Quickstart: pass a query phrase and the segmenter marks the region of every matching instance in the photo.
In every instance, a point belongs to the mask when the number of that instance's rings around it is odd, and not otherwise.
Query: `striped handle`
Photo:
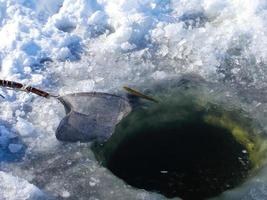
[[[22,84],[17,82],[5,80],[1,80],[0,78],[0,86],[2,87],[6,87],[8,88],[21,90],[26,92],[30,92],[46,98],[49,98],[50,96],[50,94],[46,92],[36,88],[29,86],[25,86]]]

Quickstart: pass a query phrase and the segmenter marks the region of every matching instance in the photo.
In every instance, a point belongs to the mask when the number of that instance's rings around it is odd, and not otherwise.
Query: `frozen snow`
[[[31,123],[26,120],[23,119],[18,117],[17,120],[18,118],[18,120],[16,124],[16,128],[18,132],[19,132],[22,137],[29,136],[34,132],[34,128]]]
[[[0,171],[0,183],[1,181],[0,188],[0,199],[7,200],[5,199],[12,200],[20,200],[24,199],[31,200],[46,200],[50,198],[47,196],[40,190],[37,187],[22,179]]]
[[[79,91],[115,91],[120,89],[123,85],[141,83],[147,80],[160,80],[172,75],[179,75],[183,73],[193,73],[201,75],[207,80],[230,85],[240,91],[240,96],[248,99],[249,105],[242,106],[254,115],[264,125],[266,121],[267,105],[266,91],[267,81],[267,28],[267,0],[261,0],[147,0],[5,0],[0,0],[0,78],[18,81],[45,89],[55,94],[64,94]],[[0,157],[6,163],[1,167],[7,172],[11,173],[15,171],[21,178],[31,182],[30,172],[23,178],[19,166],[14,170],[14,159],[22,165],[26,160],[50,153],[63,145],[55,139],[54,133],[60,120],[64,115],[64,109],[58,102],[52,99],[48,100],[20,92],[3,89],[0,93],[4,95],[5,99],[0,98]],[[9,187],[14,188],[10,192],[25,194],[16,181],[9,181]],[[136,199],[157,199],[150,194],[133,190],[136,195]],[[4,183],[0,181],[0,194],[9,195],[9,190]],[[61,196],[67,198],[73,194],[62,187]],[[57,179],[45,190],[57,192],[53,186]],[[8,176],[5,172],[1,172],[1,177]],[[256,194],[249,199],[259,199]],[[11,195],[4,198],[11,199]],[[118,200],[124,198],[116,196]],[[263,183],[267,184],[264,178]]]

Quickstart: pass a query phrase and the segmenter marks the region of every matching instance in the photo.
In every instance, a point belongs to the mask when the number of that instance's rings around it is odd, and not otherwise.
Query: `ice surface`
[[[51,199],[47,196],[40,190],[37,187],[22,179],[17,177],[15,177],[7,173],[0,171],[0,183],[1,181],[0,188],[0,199],[16,200],[20,200],[24,199],[31,200],[46,200]]]
[[[203,76],[206,80],[224,84],[229,84],[245,102],[241,107],[250,112],[266,129],[267,97],[266,89],[267,83],[267,28],[267,2],[263,0],[182,0],[178,1],[172,0],[165,1],[159,0],[21,0],[0,0],[0,78],[20,81],[26,84],[34,85],[55,93],[65,94],[80,91],[116,91],[124,85],[130,84],[141,83],[147,80],[160,80],[172,75],[179,75],[183,73],[193,73]],[[55,131],[60,121],[65,114],[62,106],[54,99],[45,100],[28,94],[3,89],[2,93],[7,99],[0,98],[0,155],[1,160],[0,170],[5,169],[0,176],[9,176],[4,172],[16,173],[21,178],[32,182],[35,175],[31,175],[31,170],[22,170],[19,166],[25,164],[25,160],[45,156],[52,160],[56,157],[50,153],[64,145],[55,139]],[[72,196],[71,190],[60,186],[68,183],[67,176],[62,176],[55,174],[55,179],[51,180],[46,189],[53,194],[61,192],[62,197]],[[244,192],[244,199],[261,199],[261,194],[266,194],[266,182],[264,174],[258,181],[264,184],[256,185],[250,196]],[[133,199],[157,199],[153,195],[140,191],[129,189]],[[10,181],[9,186],[15,188],[18,194],[23,194],[23,188],[19,187],[16,181]],[[4,183],[0,182],[0,194],[9,195],[8,189]],[[87,166],[95,166],[97,170],[96,176],[111,176],[102,172],[95,162]],[[114,192],[118,195],[118,191],[124,191],[125,185],[120,184]],[[106,191],[105,187],[112,187],[105,182],[103,187],[98,186],[98,191]],[[109,195],[105,192],[105,196],[91,196],[101,200]],[[91,185],[101,185],[102,181],[98,182],[91,180]],[[74,173],[70,167],[68,174]],[[121,195],[115,199],[125,199]],[[5,198],[10,199],[11,195]]]

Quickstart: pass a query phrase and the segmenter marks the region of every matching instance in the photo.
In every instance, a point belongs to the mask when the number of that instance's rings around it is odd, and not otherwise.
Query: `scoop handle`
[[[43,97],[48,98],[50,97],[50,94],[42,90],[38,89],[34,87],[28,86],[27,88],[26,86],[26,91],[29,92],[30,92]]]
[[[0,86],[2,87],[6,87],[8,88],[21,90],[26,92],[30,92],[43,97],[48,98],[50,97],[50,94],[44,91],[31,86],[26,86],[20,83],[13,81],[4,80],[0,79]]]

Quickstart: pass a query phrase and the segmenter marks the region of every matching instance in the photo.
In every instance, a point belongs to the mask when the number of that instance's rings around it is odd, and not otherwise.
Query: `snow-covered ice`
[[[18,200],[23,199],[42,200],[46,200],[51,198],[47,196],[40,190],[35,186],[27,181],[17,177],[15,177],[10,174],[2,172],[0,172],[0,182],[1,180],[0,189],[0,199],[11,199]]]
[[[172,75],[180,75],[184,73],[196,73],[209,81],[230,85],[237,90],[240,97],[245,98],[248,104],[240,106],[253,114],[266,129],[267,104],[266,90],[267,82],[267,0],[119,0],[0,0],[0,78],[18,81],[45,89],[54,94],[64,94],[80,91],[116,91],[126,84],[139,84],[147,80],[160,80]],[[75,181],[74,170],[80,178],[84,175],[86,166],[94,170],[85,177],[89,177],[87,185],[97,188],[90,195],[83,190],[84,194],[77,194],[81,198],[102,199],[125,199],[122,195],[127,195],[133,199],[165,199],[161,196],[129,188],[99,167],[93,157],[86,158],[73,168],[57,168],[56,164],[64,164],[65,160],[58,157],[63,144],[56,140],[54,134],[57,127],[64,114],[64,108],[52,98],[48,100],[20,92],[3,89],[0,93],[7,99],[0,98],[0,160],[0,199],[28,199],[33,195],[43,193],[30,183],[38,185],[41,189],[61,198],[75,198],[73,193],[75,188],[69,188],[68,181]],[[251,190],[246,188],[239,198],[261,200],[267,190],[266,175],[262,175]],[[45,173],[45,167],[56,171],[46,184],[41,181],[40,174]],[[30,161],[35,162],[34,166],[45,165],[38,170],[24,168]],[[119,182],[111,191],[106,191],[114,180]],[[80,152],[79,148],[64,144],[64,148],[75,148],[75,152]],[[225,199],[230,199],[234,192],[225,194]],[[91,178],[92,172],[96,177]],[[83,185],[82,181],[76,185]],[[61,169],[63,174],[58,173]]]

